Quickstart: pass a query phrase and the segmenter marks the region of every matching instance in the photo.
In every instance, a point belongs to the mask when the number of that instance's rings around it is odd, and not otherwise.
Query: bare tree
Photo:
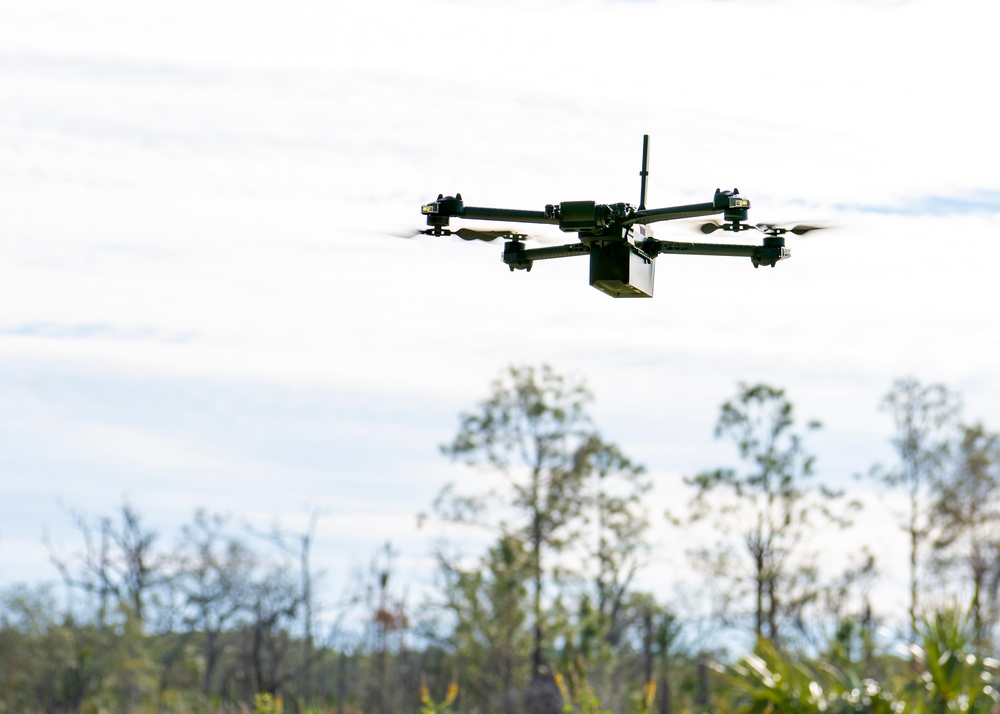
[[[131,710],[156,687],[156,664],[151,655],[147,627],[152,615],[170,611],[170,606],[160,595],[168,594],[172,574],[170,557],[156,550],[157,533],[144,525],[138,512],[127,502],[121,506],[118,519],[107,517],[98,520],[96,529],[91,521],[79,514],[74,514],[75,523],[83,539],[83,549],[68,557],[58,556],[52,543],[48,544],[51,560],[68,586],[96,598],[98,606],[94,625],[95,633],[106,635],[113,632],[112,623],[122,635],[111,637],[116,646],[103,653],[111,662],[108,666],[121,672],[113,686],[124,710]]]
[[[211,694],[225,646],[225,635],[249,618],[253,576],[258,564],[257,558],[242,540],[225,533],[226,517],[197,511],[192,524],[184,526],[178,550],[180,562],[177,584],[184,601],[184,622],[189,632],[200,633],[204,640],[204,670],[202,676],[202,690],[205,695]]]
[[[113,604],[119,612],[141,624],[146,622],[147,607],[156,587],[163,584],[169,576],[167,569],[169,558],[153,549],[158,533],[145,527],[139,513],[127,502],[120,509],[118,521],[108,516],[98,520],[96,529],[89,519],[80,514],[72,514],[83,541],[83,551],[67,557],[57,554],[53,544],[48,543],[50,558],[66,584],[99,598],[98,623],[105,624],[111,614],[109,608]]]
[[[290,626],[295,621],[298,609],[302,604],[302,597],[291,569],[282,564],[275,564],[269,570],[261,571],[251,584],[249,599],[249,609],[251,616],[244,630],[243,654],[249,680],[257,691],[280,695],[295,675],[294,665],[290,662],[289,653],[293,646]]]
[[[316,609],[315,591],[317,575],[312,571],[311,554],[317,526],[321,513],[316,510],[311,510],[306,530],[300,532],[281,528],[277,524],[268,531],[261,532],[251,528],[251,532],[275,545],[288,556],[298,561],[302,607],[302,624],[303,650],[298,675],[300,681],[299,694],[307,700],[312,697],[314,685],[314,668],[321,654],[316,648],[315,633]]]

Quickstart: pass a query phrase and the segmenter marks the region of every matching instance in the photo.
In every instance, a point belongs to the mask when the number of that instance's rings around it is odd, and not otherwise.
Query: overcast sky
[[[827,428],[810,440],[823,481],[861,490],[851,476],[890,456],[890,421],[876,406],[897,376],[944,383],[964,396],[966,417],[1000,429],[997,313],[1000,197],[995,101],[997,4],[979,1],[608,0],[295,2],[190,0],[140,5],[122,0],[39,0],[0,8],[0,584],[54,579],[42,534],[69,551],[75,544],[68,510],[107,516],[127,499],[169,540],[199,507],[257,524],[304,528],[310,512],[319,512],[316,559],[334,590],[387,539],[401,552],[400,566],[412,581],[429,581],[429,542],[441,529],[416,530],[416,517],[449,479],[473,489],[476,475],[444,461],[438,450],[506,364],[544,364],[588,380],[597,426],[654,475],[653,514],[683,501],[682,476],[735,462],[734,449],[711,438],[718,407],[743,380],[784,386],[803,420],[817,417]],[[776,268],[753,269],[748,259],[661,256],[653,300],[614,300],[589,287],[585,259],[550,261],[512,275],[501,262],[499,245],[395,238],[391,234],[421,226],[420,205],[440,193],[462,192],[467,204],[536,210],[561,200],[638,201],[642,134],[651,134],[650,207],[709,201],[716,187],[737,188],[752,201],[752,222],[824,222],[836,228],[789,241],[794,257]],[[879,542],[889,582],[905,578],[901,536],[876,505],[846,545]],[[686,535],[657,525],[657,562],[682,563]],[[657,237],[699,241],[688,222],[657,225]],[[648,587],[665,588],[663,569],[647,574]]]

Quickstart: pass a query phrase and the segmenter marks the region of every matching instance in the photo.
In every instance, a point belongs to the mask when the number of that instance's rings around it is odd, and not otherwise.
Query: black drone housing
[[[613,297],[652,297],[654,281],[654,260],[629,240],[617,242],[611,242],[598,246],[592,246],[590,254],[590,285]],[[645,239],[647,231],[645,225],[633,227]]]

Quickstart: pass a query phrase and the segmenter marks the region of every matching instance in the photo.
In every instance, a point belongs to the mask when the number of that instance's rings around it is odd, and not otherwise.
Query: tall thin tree
[[[510,490],[500,493],[494,490],[482,495],[458,495],[452,486],[445,489],[436,501],[436,510],[449,521],[492,525],[502,537],[515,537],[524,541],[528,550],[534,630],[532,652],[533,691],[540,692],[539,699],[548,701],[556,692],[546,660],[545,589],[547,579],[557,570],[555,557],[579,537],[588,500],[585,485],[608,446],[595,434],[586,408],[594,399],[582,381],[561,376],[547,366],[535,367],[509,367],[492,385],[491,396],[479,404],[476,410],[460,415],[460,428],[454,440],[441,448],[446,455],[503,475]],[[608,469],[616,462],[609,458]]]
[[[951,432],[960,410],[959,398],[942,384],[923,385],[913,377],[896,380],[881,402],[881,409],[892,416],[895,431],[891,440],[899,460],[895,468],[888,469],[877,466],[872,470],[873,477],[883,485],[903,492],[907,503],[905,511],[900,514],[901,526],[906,532],[909,543],[909,617],[911,633],[915,637],[919,616],[921,550],[932,532],[930,509],[933,485],[940,479],[942,469],[946,463]]]
[[[989,630],[997,617],[994,585],[1000,573],[1000,433],[988,431],[982,424],[962,427],[956,450],[953,469],[947,470],[935,484],[932,511],[938,530],[934,541],[935,559],[939,564],[956,569],[969,583],[971,590],[970,616],[976,644],[981,646],[986,642]]]
[[[844,513],[832,507],[841,495],[813,482],[815,457],[804,447],[804,435],[796,429],[793,406],[782,390],[765,384],[741,385],[737,396],[722,405],[715,432],[717,437],[732,439],[747,469],[742,472],[727,467],[705,472],[686,480],[695,489],[691,515],[693,521],[708,517],[725,540],[697,550],[696,562],[711,569],[711,576],[729,581],[734,591],[748,595],[752,603],[753,631],[757,637],[778,638],[781,618],[816,595],[815,572],[802,543],[809,526],[822,522],[845,525]],[[807,432],[820,428],[820,424],[813,420],[806,425]]]

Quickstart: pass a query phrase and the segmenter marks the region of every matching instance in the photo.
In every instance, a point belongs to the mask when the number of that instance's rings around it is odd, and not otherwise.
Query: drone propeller
[[[489,230],[466,228],[453,229],[443,228],[428,228],[402,233],[394,233],[395,236],[409,239],[421,236],[456,236],[465,241],[478,241],[490,242],[500,238],[515,241],[532,240],[542,243],[551,241],[539,236],[526,234],[509,229]]]
[[[473,240],[492,241],[498,238],[509,238],[515,240],[520,240],[528,236],[508,230],[492,231],[466,228],[461,228],[452,232],[464,240],[469,241]]]
[[[738,232],[748,230],[753,227],[737,221],[725,222],[710,221],[700,225],[699,228],[702,233],[709,234],[719,230]]]
[[[744,230],[755,229],[770,237],[774,237],[790,233],[798,236],[814,230],[820,230],[826,228],[826,226],[811,225],[805,225],[801,224],[790,227],[785,227],[772,224],[760,223],[755,225],[739,224],[737,229],[732,222],[723,223],[714,221],[701,224],[699,227],[700,231],[705,234],[710,234],[718,230],[732,231],[736,230],[740,231]]]
[[[403,233],[393,233],[394,236],[402,238],[411,239],[420,236],[456,236],[466,241],[482,240],[483,241],[492,241],[500,237],[508,236],[519,239],[525,237],[510,231],[485,231],[473,229],[464,228],[456,230],[444,229],[425,229],[415,230]]]
[[[827,226],[807,225],[802,224],[789,227],[784,227],[771,224],[760,223],[755,226],[755,228],[766,235],[774,237],[789,233],[799,236],[811,231],[825,229]]]

